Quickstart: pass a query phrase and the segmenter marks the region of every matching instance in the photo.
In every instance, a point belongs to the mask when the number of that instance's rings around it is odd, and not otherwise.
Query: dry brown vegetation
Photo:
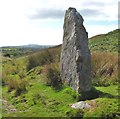
[[[101,85],[107,83],[105,82],[111,83],[109,82],[114,82],[114,83],[118,81],[118,64],[120,64],[120,62],[118,62],[118,55],[114,53],[104,52],[92,52],[91,58],[92,60],[92,70],[93,78],[95,78],[95,82],[99,83],[100,81],[101,83]],[[101,81],[100,79],[101,77]]]
[[[6,83],[8,87],[8,92],[10,92],[14,90],[15,90],[15,92],[14,96],[18,96],[27,91],[27,87],[29,83],[28,84],[28,80],[24,79],[20,79],[20,77],[18,76],[11,76],[13,75],[9,76],[7,81],[6,82]]]
[[[118,64],[120,64],[120,62],[118,62],[118,54],[116,53],[107,52],[99,51],[95,51],[91,52],[91,60],[92,68],[93,84],[96,85],[102,85],[107,86],[111,84],[111,83],[115,83],[118,82]],[[46,69],[46,75],[51,72],[52,74],[50,74],[49,75],[50,78],[50,75],[53,75],[54,72],[52,72],[50,71],[52,67],[51,63],[59,63],[60,61],[60,56],[61,46],[57,46],[59,47],[52,48],[46,49],[48,50],[44,50],[41,52],[39,52],[29,56],[28,70],[29,69],[34,68],[36,66],[43,66],[45,65],[44,69]]]
[[[58,89],[59,88],[61,84],[61,80],[60,73],[59,63],[51,63],[53,64],[45,65],[44,67],[43,74],[44,72],[45,79],[44,80],[46,84],[52,86],[54,88]]]
[[[60,58],[60,47],[58,46],[59,47],[50,48],[43,50],[42,50],[39,52],[33,54],[28,57],[28,61],[27,70],[29,70],[37,66],[40,66],[52,63],[57,62],[59,62]]]

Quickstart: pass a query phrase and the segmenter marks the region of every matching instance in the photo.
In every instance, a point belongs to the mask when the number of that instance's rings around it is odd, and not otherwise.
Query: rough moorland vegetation
[[[118,45],[118,29],[107,34],[100,36],[91,38],[89,41],[89,46],[91,51],[92,59],[92,64],[93,86],[94,86],[92,95],[98,95],[90,99],[84,101],[91,105],[91,109],[72,109],[70,105],[80,100],[81,94],[77,94],[74,90],[62,84],[60,76],[59,64],[60,60],[60,56],[61,46],[46,49],[46,50],[39,51],[28,56],[21,56],[17,58],[13,57],[12,58],[8,57],[3,57],[2,71],[3,101],[3,117],[79,117],[83,118],[90,117],[99,117],[109,119],[115,118],[119,118],[120,114],[118,108],[118,66],[120,63],[118,60],[118,51],[117,53]]]

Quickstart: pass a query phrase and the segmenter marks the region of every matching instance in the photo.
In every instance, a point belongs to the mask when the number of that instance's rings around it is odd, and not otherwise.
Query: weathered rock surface
[[[83,25],[83,21],[84,21],[81,15],[77,12],[75,8],[69,8],[66,12],[64,22],[64,32],[62,48],[61,55],[61,73],[62,81],[66,84],[71,87],[78,92],[85,92],[90,91],[91,87],[91,59],[90,52],[88,46],[88,33],[87,33],[85,28]]]
[[[71,108],[78,109],[84,109],[92,107],[87,103],[83,101],[79,101],[81,102],[77,102],[71,105]]]

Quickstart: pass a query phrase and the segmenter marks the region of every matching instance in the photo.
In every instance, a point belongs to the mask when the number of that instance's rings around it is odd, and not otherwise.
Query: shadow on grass
[[[117,99],[120,97],[116,96],[115,96],[111,94],[103,92],[98,90],[93,87],[92,87],[91,91],[86,92],[82,92],[79,97],[79,101],[92,100],[92,99],[101,98],[117,98]]]

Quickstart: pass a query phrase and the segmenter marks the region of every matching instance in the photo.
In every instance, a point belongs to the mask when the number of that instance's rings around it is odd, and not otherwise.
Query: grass
[[[49,117],[53,116],[58,117],[65,117],[66,115],[66,110],[70,110],[69,104],[76,102],[76,101],[75,97],[70,94],[67,94],[66,89],[69,87],[64,88],[59,91],[55,91],[52,87],[48,86],[47,86],[43,83],[38,82],[38,80],[35,81],[37,82],[32,83],[32,86],[28,87],[28,91],[27,93],[17,97],[18,98],[11,98],[14,97],[14,93],[8,94],[7,91],[7,87],[5,87],[3,88],[4,92],[3,92],[5,97],[7,97],[8,101],[9,101],[19,110],[18,113],[15,114],[15,116],[20,116],[25,117],[30,115],[32,117],[39,117],[44,116]],[[27,102],[21,101],[23,100],[27,100]],[[7,114],[7,116],[11,116],[11,114]],[[24,111],[20,113],[19,112],[19,111]],[[67,90],[71,90],[73,89],[69,89]],[[5,113],[4,115],[6,115]]]
[[[88,112],[87,110],[84,116],[85,117],[97,117],[110,118],[108,119],[113,118],[118,118],[118,116],[120,116],[118,105],[119,104],[118,99],[118,86],[116,85],[110,85],[112,86],[104,87],[96,87],[96,89],[102,92],[99,98],[95,99],[91,101],[87,101],[90,103],[94,103],[92,104],[93,106]]]
[[[68,87],[64,86],[60,87],[62,88],[58,90],[56,90],[50,86],[47,86],[45,82],[44,81],[44,75],[42,72],[43,68],[44,70],[43,66],[38,66],[25,73],[25,78],[28,78],[29,84],[27,87],[27,92],[20,95],[21,96],[14,97],[15,91],[14,89],[12,92],[8,93],[8,86],[4,86],[3,89],[4,98],[17,109],[17,111],[13,113],[7,113],[4,109],[3,112],[3,116],[6,117],[53,117],[60,117],[83,116],[84,118],[89,117],[99,117],[104,116],[102,117],[107,117],[107,114],[110,114],[112,116],[116,115],[115,116],[119,114],[117,110],[118,106],[117,107],[118,103],[117,99],[118,95],[118,89],[117,85],[111,85],[106,87],[100,86],[101,87],[96,87],[97,90],[101,92],[99,97],[95,99],[89,100],[86,101],[91,104],[92,103],[94,102],[95,104],[96,105],[92,104],[94,106],[89,110],[84,109],[82,110],[76,110],[71,108],[70,105],[78,101],[79,100],[78,98],[79,96],[75,91]],[[21,61],[22,63],[21,58],[13,61],[15,62]],[[19,65],[20,67],[18,68],[22,69],[22,66],[23,65]],[[23,61],[24,66],[25,64],[24,59],[22,59]],[[104,108],[104,113],[103,111]],[[110,110],[109,108],[110,106]]]
[[[3,89],[4,97],[6,97],[10,103],[11,103],[16,107],[18,111],[15,113],[11,114],[3,113],[4,117],[5,116],[27,117],[67,117],[68,111],[72,116],[73,112],[75,115],[77,112],[77,110],[71,108],[70,105],[78,101],[77,94],[71,88],[67,87],[63,87],[61,90],[57,91],[52,88],[53,87],[47,86],[39,80],[37,78],[34,82],[34,84],[32,81],[32,86],[30,86],[28,87],[28,91],[27,93],[17,97],[18,98],[12,98],[14,97],[14,93],[12,91],[9,95],[7,92],[7,87],[4,87]],[[104,117],[110,114],[111,116],[115,115],[115,116],[119,114],[118,107],[118,89],[117,85],[110,85],[112,86],[104,87],[96,87],[97,90],[101,91],[101,93],[100,97],[91,100],[87,100],[85,101],[92,105],[93,106],[89,109],[83,109],[82,112],[84,112],[84,118],[87,117],[99,117],[103,116]],[[95,106],[94,104],[95,102]],[[104,112],[103,110],[104,108]]]
[[[117,29],[115,30],[110,32],[106,34],[90,38],[89,42],[89,46],[91,51],[104,51],[107,52],[105,51],[110,52],[118,52],[118,45],[119,47],[118,42],[118,38],[119,30]]]

